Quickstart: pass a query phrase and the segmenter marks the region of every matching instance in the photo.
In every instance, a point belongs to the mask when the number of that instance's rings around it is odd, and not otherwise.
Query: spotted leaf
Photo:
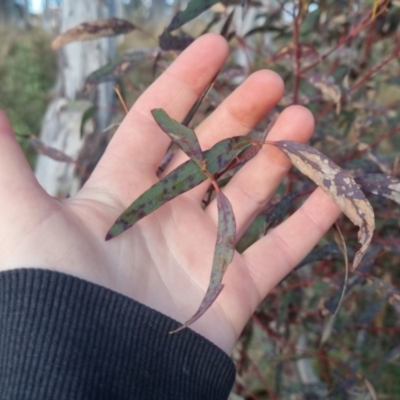
[[[367,174],[355,178],[356,182],[360,184],[363,190],[372,194],[390,199],[396,203],[400,204],[400,179],[389,176],[383,174],[375,173]]]
[[[221,191],[217,191],[216,195],[218,208],[218,227],[216,244],[213,261],[210,282],[207,291],[199,308],[193,316],[179,328],[173,332],[179,331],[189,326],[202,316],[213,303],[221,292],[223,288],[222,279],[226,271],[234,256],[236,230],[235,219],[232,207],[229,201]]]
[[[205,161],[195,131],[170,118],[164,110],[160,109],[153,109],[151,112],[155,120],[160,127],[195,163],[201,168],[205,167]]]
[[[372,238],[375,224],[374,213],[372,208],[359,186],[348,172],[342,169],[319,151],[307,145],[291,141],[279,141],[275,142],[269,142],[282,150],[299,170],[311,179],[326,192],[329,197],[335,202],[342,211],[355,225],[359,226],[359,230],[358,239],[361,244],[361,247],[356,254],[353,261],[353,270],[356,269],[368,248]]]
[[[207,179],[207,175],[202,171],[194,161],[188,160],[163,178],[135,200],[118,218],[107,234],[106,241],[120,234],[134,225],[138,221],[156,210],[164,204],[198,185]],[[246,137],[240,136],[222,140],[203,154],[207,164],[207,170],[212,176],[227,168],[235,157],[242,151],[253,146],[251,140]]]
[[[104,19],[87,22],[78,25],[68,30],[57,37],[52,41],[52,48],[56,50],[70,43],[78,41],[85,41],[128,33],[135,29],[134,25],[128,21],[116,18],[111,18],[109,19]]]

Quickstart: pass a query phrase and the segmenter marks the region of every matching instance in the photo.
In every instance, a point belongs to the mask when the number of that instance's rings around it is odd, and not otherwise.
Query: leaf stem
[[[115,87],[114,85],[114,90],[118,97],[120,102],[121,103],[126,114],[128,114],[129,111],[128,110],[125,100],[124,100],[119,87],[117,84]]]

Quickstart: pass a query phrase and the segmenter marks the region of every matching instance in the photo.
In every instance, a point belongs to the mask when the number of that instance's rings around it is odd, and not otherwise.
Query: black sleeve
[[[227,399],[235,377],[234,365],[228,356],[208,340],[188,329],[173,335],[167,333],[179,326],[177,322],[129,298],[105,288],[65,274],[40,269],[19,269],[0,273],[0,398],[9,400],[84,399],[198,400]]]

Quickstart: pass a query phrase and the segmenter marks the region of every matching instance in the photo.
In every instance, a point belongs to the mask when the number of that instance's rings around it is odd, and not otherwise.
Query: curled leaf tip
[[[352,176],[319,151],[307,145],[291,141],[278,141],[270,143],[280,148],[300,171],[314,181],[336,204],[341,210],[353,223],[359,227],[358,239],[361,245],[361,247],[356,254],[353,261],[352,271],[354,271],[360,263],[370,244],[373,234],[375,226],[375,222],[374,213],[371,205],[358,185]]]
[[[178,328],[168,333],[172,334],[176,333],[190,326],[201,317],[214,302],[221,292],[224,286],[224,285],[219,283],[217,287],[212,287],[212,283],[211,283],[203,300],[199,308],[195,314],[187,321],[183,325]]]
[[[108,232],[105,238],[105,241],[107,241],[113,238],[114,236],[109,232]]]
[[[185,324],[183,325],[178,328],[174,330],[169,332],[169,334],[174,334],[179,332],[180,331],[181,331],[187,327],[187,325]]]
[[[217,237],[211,274],[210,282],[206,293],[196,313],[187,321],[185,323],[183,327],[189,326],[202,316],[218,297],[224,286],[221,282],[224,275],[229,265],[233,259],[235,248],[236,226],[235,219],[232,207],[228,199],[222,191],[217,191],[218,219]]]
[[[118,235],[120,233],[115,233],[114,234],[113,229],[109,229],[111,230],[106,234],[105,240],[107,241],[112,239]]]
[[[117,221],[111,228],[108,232],[105,238],[106,241],[112,239],[120,234],[130,227],[125,225],[128,225],[120,222],[122,221]]]

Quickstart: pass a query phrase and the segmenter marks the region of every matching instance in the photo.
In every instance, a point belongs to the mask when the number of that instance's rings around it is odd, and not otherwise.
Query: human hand
[[[0,271],[31,266],[66,273],[102,285],[132,298],[181,322],[185,322],[197,309],[207,289],[216,237],[217,207],[214,200],[204,211],[201,207],[201,201],[207,189],[207,182],[171,201],[113,240],[105,242],[105,235],[118,216],[136,198],[157,181],[156,172],[170,141],[160,129],[150,114],[150,109],[163,108],[173,119],[182,120],[198,97],[225,61],[228,50],[226,42],[220,36],[209,34],[201,37],[181,55],[171,66],[141,97],[130,110],[89,180],[77,195],[62,202],[49,197],[39,185],[15,139],[6,117],[0,114]],[[236,253],[223,281],[225,287],[211,308],[190,327],[229,353],[255,308],[268,292],[304,258],[339,215],[339,210],[323,192],[317,189],[297,212],[241,254]],[[196,130],[202,148],[207,149],[223,138],[247,134],[279,100],[283,93],[283,84],[279,76],[270,71],[258,71],[251,76],[220,105]],[[291,166],[290,162],[275,146],[264,146],[256,157],[248,162],[223,189],[235,212],[238,241],[254,218],[263,208]],[[314,128],[313,118],[309,111],[299,106],[292,106],[282,112],[267,139],[307,142]],[[168,172],[187,159],[179,153],[168,166]]]

